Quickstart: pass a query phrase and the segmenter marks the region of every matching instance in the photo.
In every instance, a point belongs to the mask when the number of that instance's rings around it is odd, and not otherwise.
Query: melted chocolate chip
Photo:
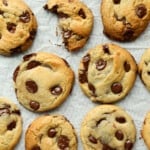
[[[40,104],[39,103],[35,101],[31,101],[30,103],[30,107],[34,110],[38,110],[40,106]]]
[[[10,50],[11,52],[11,54],[16,54],[21,52],[22,51],[20,46],[17,47]]]
[[[16,24],[9,22],[7,22],[7,29],[10,33],[14,33],[16,30]]]
[[[93,84],[89,83],[88,84],[88,88],[93,92],[91,93],[95,94],[95,88]]]
[[[124,147],[125,147],[125,150],[131,150],[133,146],[133,144],[130,140],[126,140]]]
[[[47,3],[46,5],[45,5],[42,7],[46,10],[49,10],[48,7]]]
[[[28,23],[30,20],[30,13],[27,11],[23,12],[19,17],[21,22],[22,21],[24,23]]]
[[[10,112],[9,108],[5,107],[4,108],[0,108],[0,116],[6,113],[6,114],[10,114]]]
[[[55,137],[55,136],[57,132],[55,129],[56,128],[50,128],[48,131],[48,136],[51,138]]]
[[[12,121],[8,126],[7,124],[7,130],[13,130],[16,126],[16,121]]]
[[[58,15],[59,18],[67,18],[70,17],[66,14],[62,12],[59,12]]]
[[[121,130],[117,130],[115,134],[115,137],[119,140],[123,140],[124,136]]]
[[[129,63],[126,61],[125,60],[124,67],[125,71],[128,72],[129,72],[131,68]]]
[[[3,15],[4,13],[4,11],[0,10],[0,15]]]
[[[114,4],[120,4],[120,1],[122,0],[113,0]]]
[[[17,66],[13,74],[13,80],[16,81],[16,77],[17,78],[20,67],[18,66]]]
[[[139,18],[143,18],[147,13],[147,10],[144,4],[140,4],[136,6],[135,10],[136,14]]]
[[[97,144],[97,139],[91,135],[89,135],[88,138],[91,143],[96,144]]]
[[[24,61],[26,61],[30,60],[31,57],[36,56],[36,53],[32,53],[32,54],[25,55],[23,58]]]
[[[26,81],[25,85],[26,83],[26,89],[27,89],[29,93],[36,93],[38,91],[38,87],[36,83],[35,82],[30,80],[31,81]]]
[[[110,54],[109,48],[108,45],[103,45],[103,49],[104,53]]]
[[[113,148],[112,148],[108,145],[107,144],[103,144],[103,149],[101,150],[117,150]]]
[[[127,28],[123,35],[125,40],[129,40],[132,39],[134,32],[131,28]]]
[[[86,17],[85,13],[83,9],[80,9],[78,13],[78,15],[84,19],[86,18]]]
[[[15,110],[11,112],[14,114],[21,115],[21,114],[20,110]]]
[[[126,119],[123,117],[117,117],[115,118],[117,122],[122,123],[126,123]]]
[[[116,82],[117,83],[113,83],[111,87],[112,92],[116,94],[123,92],[122,91],[122,85],[120,83]]]
[[[37,61],[33,61],[35,60],[31,61],[30,61],[27,66],[28,71],[30,69],[32,69],[41,65],[41,63]]]
[[[83,70],[81,70],[83,71],[79,73],[79,81],[80,83],[84,83],[88,82],[87,76],[87,72]]]
[[[99,71],[103,70],[106,66],[107,65],[107,61],[105,61],[102,59],[101,59],[97,61],[96,64],[96,69]]]
[[[68,30],[67,31],[63,31],[63,38],[65,39],[69,39],[71,37],[72,33],[72,31]]]
[[[103,121],[107,119],[105,118],[101,118],[98,122],[97,120],[96,126],[97,126]]]
[[[84,56],[82,60],[85,70],[87,71],[88,69],[89,64],[90,60],[90,54],[88,54]]]
[[[150,71],[147,71],[147,74],[150,75]]]
[[[41,150],[41,148],[37,145],[34,146],[34,148],[33,146],[31,150]]]
[[[3,0],[3,4],[6,6],[8,6],[8,4],[7,0]]]
[[[62,89],[58,84],[57,86],[55,86],[51,88],[50,89],[51,93],[54,95],[60,95],[61,94],[63,90]]]
[[[61,149],[59,150],[66,150],[64,149],[69,148],[69,141],[68,137],[64,135],[60,135],[58,138],[58,139],[57,143],[59,148]]]
[[[53,6],[50,10],[51,12],[56,13],[57,13],[58,5]]]

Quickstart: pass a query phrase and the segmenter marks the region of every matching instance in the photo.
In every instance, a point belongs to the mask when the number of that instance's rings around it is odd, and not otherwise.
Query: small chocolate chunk
[[[41,65],[41,63],[37,61],[33,60],[34,61],[30,61],[27,66],[28,71],[30,69],[32,69]]]
[[[84,19],[86,18],[86,16],[84,10],[81,8],[78,13],[78,15]]]
[[[131,28],[127,28],[124,33],[123,35],[125,40],[131,40],[133,36],[134,32]]]
[[[53,6],[50,10],[51,12],[56,13],[57,13],[58,5]]]
[[[82,70],[83,71],[79,73],[79,82],[83,84],[84,83],[88,82],[87,75],[86,71]]]
[[[117,122],[122,123],[126,123],[126,119],[125,118],[121,116],[122,117],[117,117],[115,118]]]
[[[114,4],[120,4],[120,1],[122,0],[113,0]]]
[[[26,81],[25,85],[26,83],[26,89],[27,89],[29,93],[36,93],[38,91],[38,87],[36,83],[32,80],[33,81],[29,80],[31,81]]]
[[[41,150],[41,148],[37,145],[34,146],[34,148],[33,146],[31,150]]]
[[[31,57],[36,56],[36,53],[32,53],[32,54],[25,55],[23,58],[24,61],[26,61],[30,60]]]
[[[110,54],[109,48],[108,45],[103,45],[103,49],[104,53]]]
[[[30,14],[27,10],[24,12],[19,16],[21,22],[22,21],[24,23],[28,23],[29,22],[31,18],[30,19]]]
[[[91,143],[96,144],[97,144],[97,139],[91,135],[89,135],[88,138]]]
[[[48,7],[47,3],[46,5],[45,5],[42,7],[46,10],[49,10]]]
[[[129,63],[126,61],[125,60],[124,66],[124,70],[127,72],[129,72],[131,68]]]
[[[136,14],[139,18],[143,18],[147,13],[147,10],[145,5],[144,4],[140,4],[136,6],[135,10]]]
[[[126,140],[124,147],[125,147],[125,150],[131,150],[133,146],[133,144],[130,140]]]
[[[115,134],[115,137],[119,140],[123,140],[124,136],[121,130],[117,130]]]
[[[99,71],[103,70],[106,66],[107,65],[107,61],[105,61],[102,59],[101,59],[97,61],[96,64],[96,69]]]
[[[59,18],[65,18],[65,19],[69,17],[68,15],[62,12],[59,12],[58,15]]]
[[[34,110],[38,110],[40,108],[40,104],[39,103],[35,101],[31,101],[30,103],[30,107]]]
[[[14,114],[21,115],[21,114],[20,110],[15,110],[11,112],[13,113],[11,114]]]
[[[48,131],[48,136],[51,138],[55,137],[55,136],[57,132],[55,129],[56,128],[50,128]]]
[[[94,95],[96,90],[93,84],[89,83],[88,82],[88,87],[92,92]]]
[[[63,90],[62,89],[58,84],[57,86],[55,86],[51,88],[50,89],[51,93],[54,95],[60,95],[61,94]]]
[[[117,94],[122,92],[122,85],[118,82],[116,82],[112,84],[111,89],[114,94]]]
[[[7,130],[13,130],[16,126],[16,121],[12,121],[8,126],[7,124]]]
[[[0,15],[3,15],[4,13],[4,11],[0,10]]]
[[[68,137],[64,135],[60,135],[58,138],[58,139],[57,143],[59,148],[61,149],[59,150],[65,150],[67,147],[69,150],[69,141]]]
[[[103,149],[101,150],[117,150],[113,148],[112,148],[108,145],[107,144],[103,144]]]
[[[10,33],[14,33],[16,30],[16,24],[9,22],[7,22],[7,29]]]
[[[18,75],[18,73],[20,68],[21,67],[17,66],[13,74],[13,78],[14,82],[15,82]]]
[[[84,67],[84,68],[87,72],[89,64],[90,60],[90,54],[88,54],[84,56],[82,60]]]

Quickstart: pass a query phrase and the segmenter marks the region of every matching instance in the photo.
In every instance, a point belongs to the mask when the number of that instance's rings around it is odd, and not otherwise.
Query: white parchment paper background
[[[98,44],[113,42],[118,44],[123,47],[128,49],[132,54],[135,58],[138,63],[141,56],[145,49],[150,48],[150,24],[144,33],[135,41],[128,43],[121,43],[109,40],[108,38],[103,35],[103,29],[100,14],[100,6],[101,0],[83,0],[88,6],[92,11],[94,15],[94,26],[93,31],[89,40],[85,47],[78,52],[74,53],[70,53],[65,49],[63,45],[60,31],[58,27],[57,17],[54,15],[45,11],[42,6],[46,3],[46,0],[25,0],[30,7],[31,7],[37,18],[38,24],[38,32],[36,38],[32,47],[28,51],[23,54],[11,57],[6,57],[0,56],[0,97],[5,97],[11,100],[18,105],[21,110],[22,115],[23,119],[23,133],[21,138],[15,150],[25,150],[24,143],[24,135],[27,128],[30,123],[38,116],[43,114],[38,114],[31,112],[27,110],[19,104],[16,98],[15,93],[13,87],[13,82],[12,80],[13,72],[17,65],[21,62],[23,55],[41,50],[44,51],[51,52],[66,59],[69,63],[74,71],[76,76],[75,84],[72,93],[66,101],[57,109],[47,112],[51,114],[59,113],[65,115],[72,123],[77,131],[79,144],[78,149],[83,150],[79,136],[80,134],[80,128],[81,122],[86,113],[92,108],[97,105],[91,102],[82,92],[79,86],[77,78],[79,62],[82,56],[84,56],[88,49],[94,47]],[[134,87],[127,97],[121,101],[115,104],[120,106],[126,110],[133,118],[135,122],[137,130],[137,139],[133,150],[146,150],[145,144],[141,138],[140,132],[141,128],[146,112],[150,110],[150,94],[143,85],[138,76],[134,86]],[[58,33],[58,36],[55,34]],[[56,46],[61,45],[63,46]]]

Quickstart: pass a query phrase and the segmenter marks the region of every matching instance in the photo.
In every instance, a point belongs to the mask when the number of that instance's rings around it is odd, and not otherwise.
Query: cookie
[[[150,49],[147,49],[143,54],[140,61],[138,65],[138,70],[141,80],[147,89],[150,91]]]
[[[73,51],[78,50],[83,47],[86,43],[89,37],[92,30],[93,24],[93,16],[92,12],[84,3],[79,1],[80,0],[48,0],[47,4],[44,7],[45,9],[50,11],[53,13],[57,14],[57,15],[59,18],[59,25],[62,31],[63,38],[64,42],[64,44],[67,50],[72,52]]]
[[[127,50],[117,45],[108,43],[109,44],[99,45],[97,46],[88,51],[87,53],[82,59],[80,63],[79,70],[79,80],[80,86],[83,91],[92,101],[96,101],[104,103],[111,103],[119,100],[125,97],[129,92],[133,86],[136,78],[137,72],[137,66],[135,60]]]
[[[146,115],[145,119],[144,120],[143,126],[141,131],[141,135],[144,140],[144,141],[147,146],[149,150],[150,148],[150,140],[149,139],[150,135],[149,137],[150,129],[150,113],[149,111]]]
[[[53,54],[44,52],[37,52],[39,53],[35,53],[29,54],[24,56],[23,59],[22,63],[18,66],[14,72],[13,77],[15,88],[16,94],[19,101],[24,107],[32,111],[40,112],[50,110],[57,107],[67,98],[71,91],[73,85],[74,79],[74,74],[67,61]]]
[[[0,44],[0,54],[3,55],[10,55],[15,53],[19,53],[28,49],[31,45],[35,37],[36,32],[37,28],[37,22],[35,17],[33,13],[27,4],[22,0],[0,0]]]
[[[117,106],[111,105],[103,105],[96,107],[89,112],[88,113],[85,117],[82,123],[81,130],[81,139],[83,144],[84,150],[130,150],[133,148],[135,140],[136,140],[136,131],[134,123],[132,119],[124,110]]]
[[[77,139],[74,127],[72,125],[64,116],[60,115],[47,115],[39,117],[38,118],[34,120],[28,128],[25,135],[25,146],[26,150],[68,150],[77,150]]]
[[[123,0],[102,0],[101,5],[101,11],[102,21],[104,29],[104,33],[109,37],[116,40],[121,41],[130,41],[136,39],[146,28],[147,27],[150,20],[150,5],[149,0],[139,1],[141,0],[133,0],[129,1]]]
[[[0,98],[0,127],[1,125],[0,132],[0,150],[13,150],[15,146],[16,146],[19,141],[22,131],[22,120],[21,116],[20,111],[16,105],[10,101],[5,98]]]

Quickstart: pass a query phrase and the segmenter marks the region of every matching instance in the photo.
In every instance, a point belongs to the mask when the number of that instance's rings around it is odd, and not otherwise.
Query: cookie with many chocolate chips
[[[150,20],[150,5],[149,0],[139,1],[141,0],[129,0],[131,1],[123,0],[102,0],[101,5],[101,12],[102,20],[104,28],[104,33],[109,37],[116,40],[123,41],[130,41],[136,39],[146,28]]]
[[[20,103],[25,107],[30,110],[38,112],[49,110],[59,106],[62,102],[66,100],[66,99],[70,93],[73,85],[74,79],[74,74],[68,63],[64,59],[57,56],[56,55],[44,52],[37,52],[39,53],[35,53],[29,54],[23,57],[23,61],[15,70],[13,75],[13,79],[15,84],[15,89],[17,97]]]
[[[13,150],[19,141],[22,131],[22,120],[20,111],[16,104],[13,103],[5,98],[0,98],[0,122],[1,126],[0,131],[0,150]]]
[[[44,7],[45,9],[50,11],[58,15],[59,19],[59,24],[60,28],[61,28],[65,46],[69,51],[73,51],[78,50],[83,47],[86,43],[89,37],[92,30],[93,24],[93,15],[91,11],[84,3],[79,1],[80,0],[48,0],[47,4]]]
[[[99,45],[92,49],[87,52],[87,53],[82,59],[80,63],[79,70],[79,81],[81,88],[86,95],[93,101],[96,101],[104,103],[111,103],[119,100],[125,97],[129,92],[133,86],[136,78],[137,72],[137,66],[135,60],[127,50],[118,46],[114,44],[106,44],[102,45]]]
[[[133,148],[136,138],[136,129],[134,123],[132,119],[124,110],[117,106],[111,105],[102,105],[96,107],[89,112],[87,114],[84,119],[82,123],[81,130],[81,138],[84,148],[84,150],[130,150]]]
[[[27,4],[22,0],[0,0],[0,54],[10,56],[8,55],[19,53],[28,49],[31,45],[35,37],[37,28],[37,22],[35,17],[33,13]]]
[[[72,125],[64,116],[60,115],[44,115],[46,116],[42,116],[35,119],[28,128],[26,132],[25,139],[25,146],[26,150],[68,150],[77,150],[77,138],[74,127]]]

